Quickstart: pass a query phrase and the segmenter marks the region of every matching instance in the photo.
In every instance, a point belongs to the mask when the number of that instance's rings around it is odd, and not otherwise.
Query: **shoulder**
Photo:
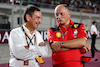
[[[95,27],[95,25],[92,25],[92,27]]]
[[[93,26],[92,24],[91,28],[95,28],[94,24]]]
[[[74,24],[70,26],[73,28],[81,28],[79,27],[84,26],[84,24],[80,23],[74,23]]]
[[[41,35],[39,31],[35,30],[35,32],[37,35]]]
[[[58,25],[58,28],[55,24],[55,26],[48,29],[48,31],[52,30],[53,32],[56,31],[60,30],[59,27]]]
[[[19,28],[15,28],[11,30],[11,33],[20,33],[21,31],[21,27],[17,27]]]
[[[38,38],[39,43],[42,39],[43,42],[43,38],[39,31],[35,30],[36,38]]]

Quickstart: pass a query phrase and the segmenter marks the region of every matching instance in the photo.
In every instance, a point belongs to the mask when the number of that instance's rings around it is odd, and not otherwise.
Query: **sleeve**
[[[86,28],[85,28],[84,24],[81,24],[78,30],[77,38],[85,38],[87,40]]]
[[[52,30],[53,29],[48,29],[47,34],[47,36],[49,44],[49,46],[51,42],[52,43],[54,41],[58,41],[56,37],[56,36]]]
[[[37,31],[37,36],[36,37],[37,41],[37,45],[36,45],[38,49],[36,50],[39,50],[37,54],[40,56],[47,56],[48,54],[48,46],[47,45],[45,46],[39,46],[40,43],[43,42],[45,43],[40,33],[38,32]]]
[[[10,32],[9,43],[10,49],[12,52],[15,58],[26,60],[29,59],[35,59],[36,55],[36,51],[35,53],[36,50],[33,52],[29,50],[25,49],[24,45],[25,46],[23,43],[22,38],[19,37],[18,33],[14,32],[16,31],[12,31]]]

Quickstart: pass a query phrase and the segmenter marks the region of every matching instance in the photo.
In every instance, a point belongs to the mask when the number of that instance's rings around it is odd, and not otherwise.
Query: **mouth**
[[[39,25],[41,23],[38,22],[35,24]]]
[[[58,19],[58,21],[60,24],[62,20]]]

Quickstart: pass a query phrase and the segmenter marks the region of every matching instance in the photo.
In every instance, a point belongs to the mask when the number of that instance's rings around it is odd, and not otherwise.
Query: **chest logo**
[[[75,30],[73,36],[74,34],[74,38],[77,38],[77,34],[78,32],[79,31]]]
[[[57,32],[56,35],[58,38],[61,37],[61,33],[59,32]]]
[[[77,35],[78,31],[76,29],[74,32],[74,35]]]
[[[78,24],[76,24],[75,23],[74,28],[78,28]]]

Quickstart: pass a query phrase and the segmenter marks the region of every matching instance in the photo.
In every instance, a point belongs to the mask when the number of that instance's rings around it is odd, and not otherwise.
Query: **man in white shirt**
[[[90,32],[91,30],[91,35],[92,39],[91,46],[92,47],[96,50],[94,51],[99,51],[95,48],[95,44],[97,33],[97,27],[96,29],[97,22],[95,21],[93,21],[91,28]]]
[[[42,23],[42,15],[40,9],[37,8],[37,7],[30,5],[32,6],[28,6],[25,11],[24,14],[24,18],[25,24],[21,27],[16,28],[11,31],[10,33],[9,42],[9,46],[11,58],[10,57],[9,66],[12,67],[39,67],[38,62],[37,63],[35,59],[39,56],[43,56],[48,54],[48,50],[47,46],[44,42],[40,34],[36,29],[37,29],[39,24]]]

